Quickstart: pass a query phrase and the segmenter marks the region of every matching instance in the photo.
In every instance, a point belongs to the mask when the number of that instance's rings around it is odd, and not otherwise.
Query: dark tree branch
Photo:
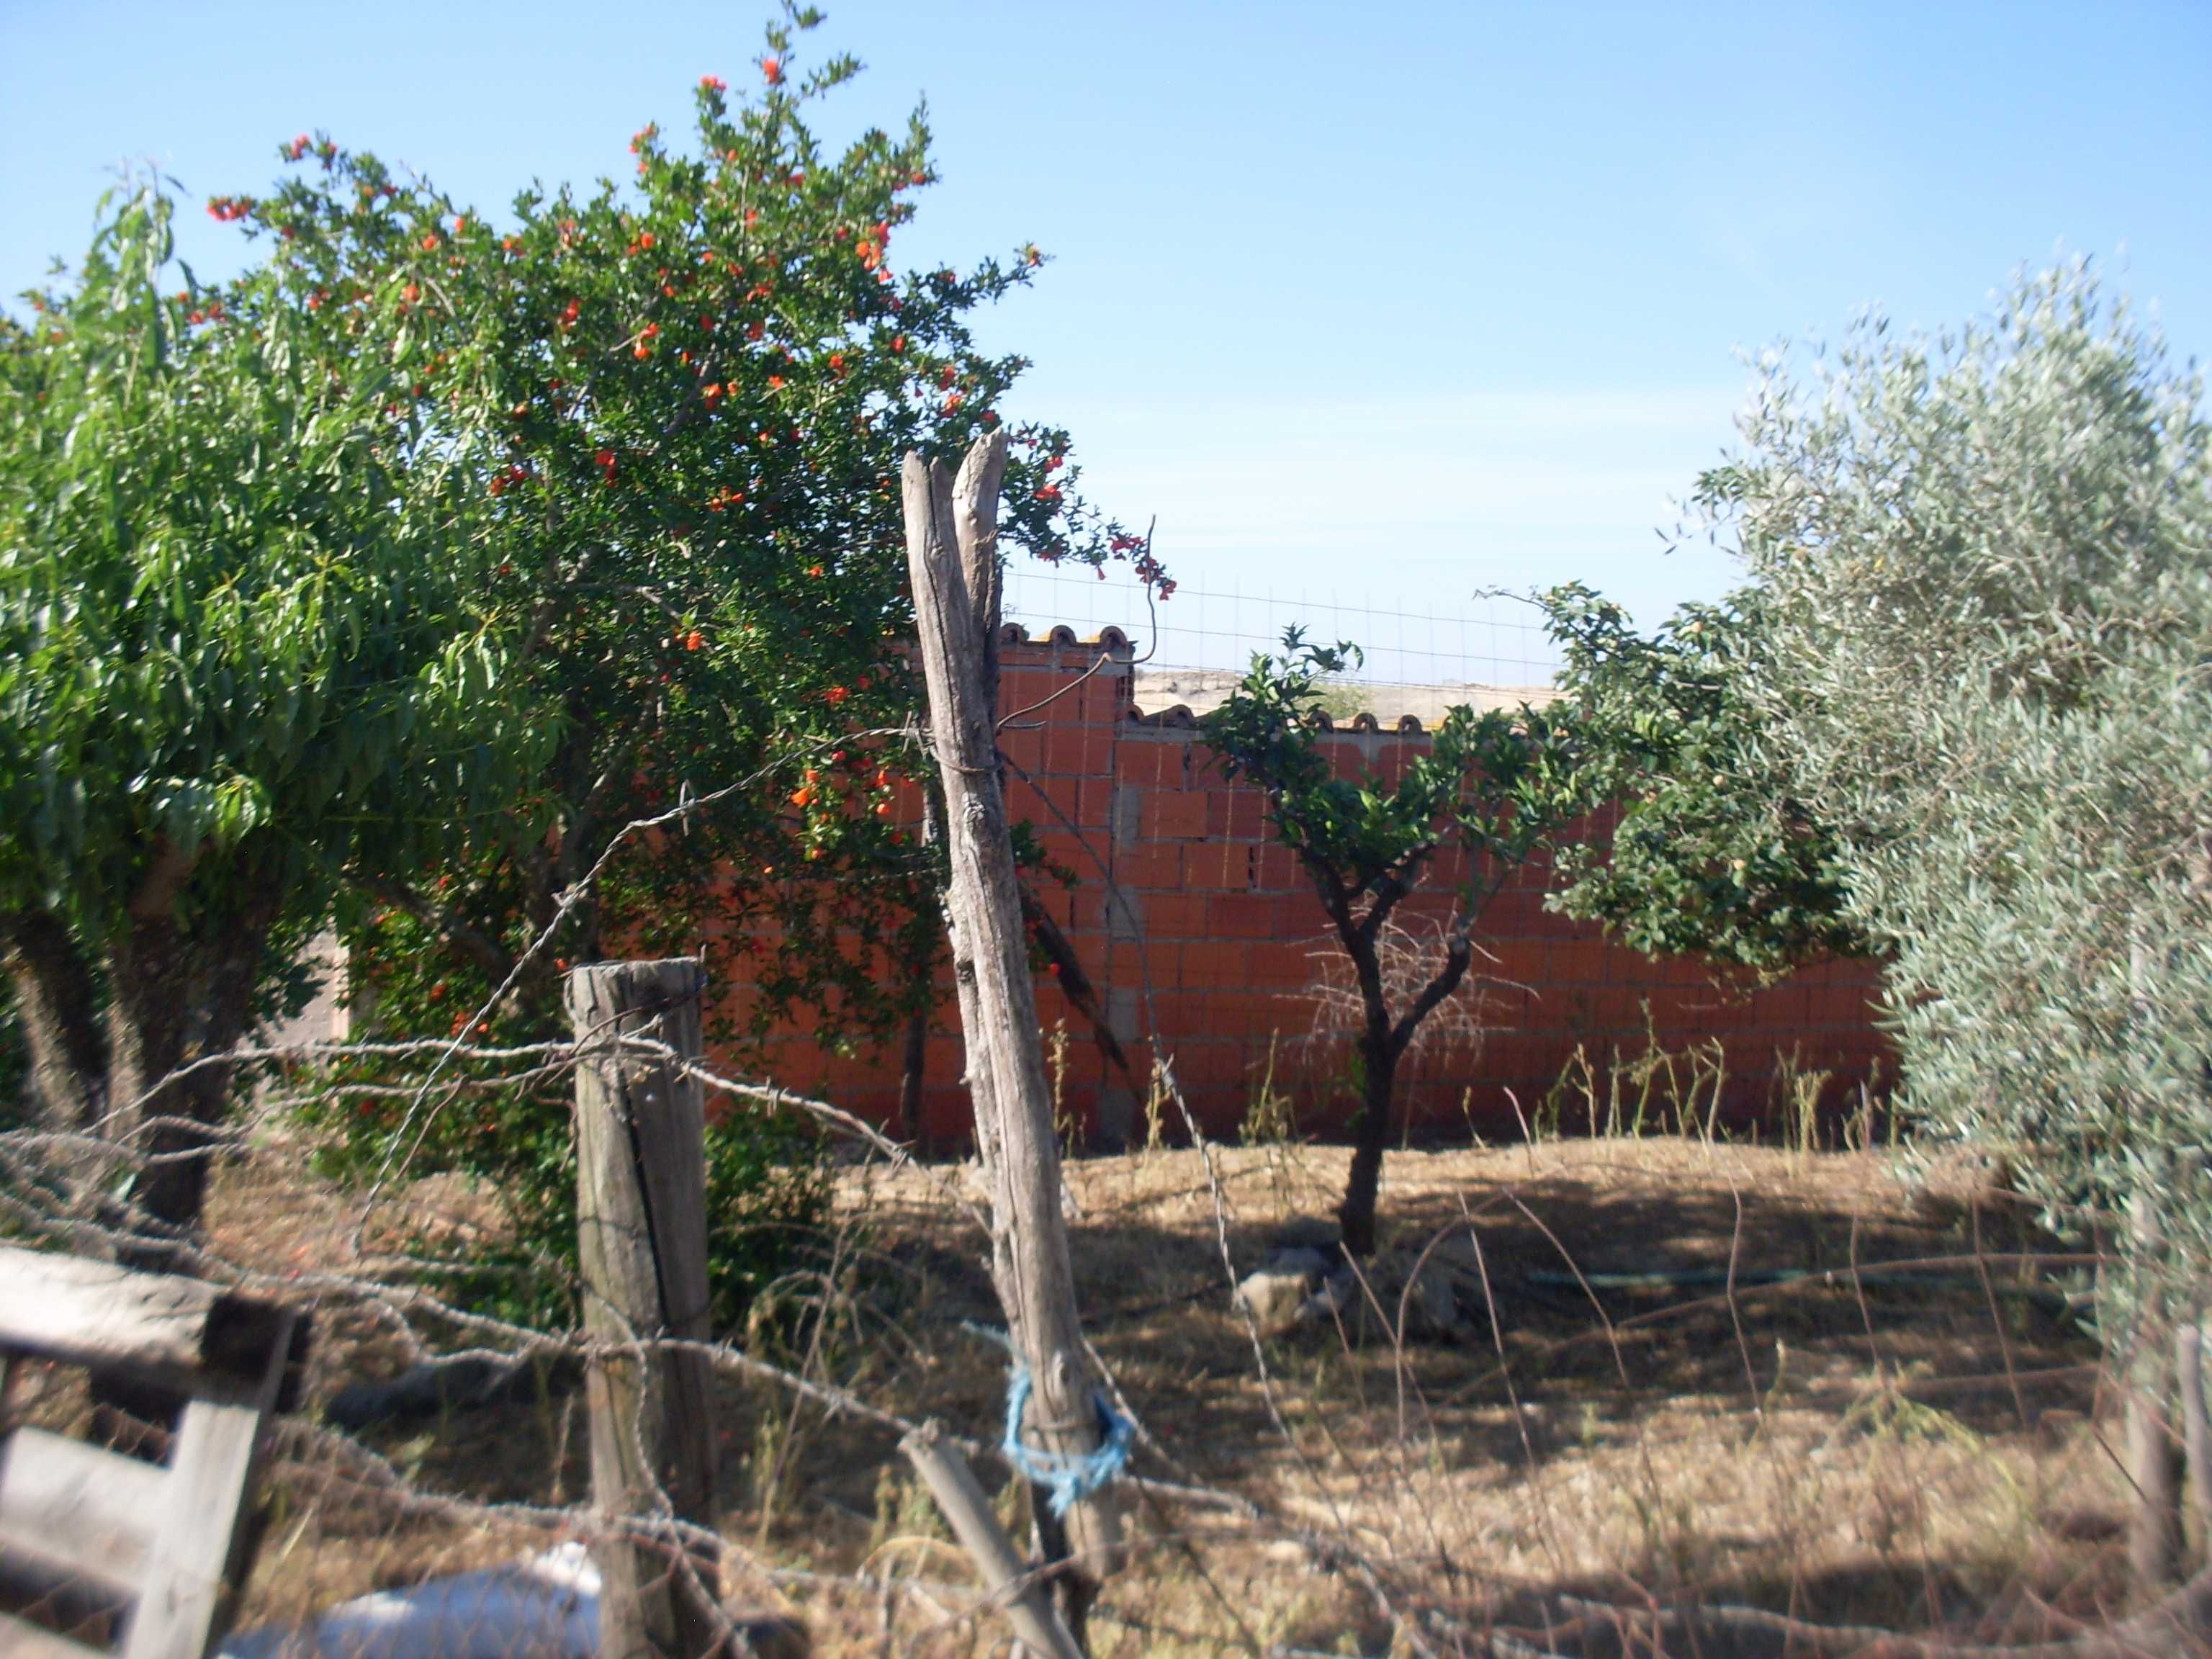
[[[1117,1070],[1132,1090],[1140,1087],[1120,1042],[1109,1027],[1105,1012],[1077,951],[1031,889],[1024,883],[1019,889],[1023,918],[1036,946],[1053,966],[1060,991],[1071,1007],[1089,1024],[1102,1058]]]
[[[1444,962],[1396,1023],[1389,1036],[1394,1053],[1403,1054],[1421,1023],[1460,987],[1471,964],[1474,951],[1468,929],[1464,926],[1454,932],[1447,942]]]
[[[502,983],[514,967],[514,957],[497,941],[451,910],[428,899],[401,882],[382,878],[355,876],[353,884],[369,896],[404,911],[434,931],[454,948],[482,967],[495,984]]]
[[[574,569],[551,592],[544,596],[533,609],[525,638],[517,653],[517,660],[527,660],[534,655],[550,629],[552,623],[587,574],[599,550],[593,548],[584,550]]]

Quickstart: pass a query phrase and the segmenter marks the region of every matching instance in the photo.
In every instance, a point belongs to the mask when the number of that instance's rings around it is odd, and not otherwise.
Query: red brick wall
[[[1075,947],[1137,1073],[1137,1094],[1106,1063],[1054,982],[1039,981],[1040,1016],[1048,1032],[1065,1019],[1064,1108],[1109,1141],[1144,1133],[1142,1091],[1155,1047],[1166,1054],[1210,1131],[1234,1131],[1273,1066],[1276,1088],[1291,1096],[1302,1129],[1340,1126],[1347,1110],[1343,1047],[1316,1034],[1316,983],[1335,957],[1318,902],[1289,854],[1268,836],[1258,791],[1224,781],[1186,711],[1134,712],[1127,647],[1117,634],[1083,643],[1065,628],[1034,642],[1010,637],[1002,650],[1001,715],[1027,709],[1002,733],[1013,817],[1030,821],[1050,860],[1079,873],[1073,889],[1046,888],[1044,900]],[[1411,1057],[1403,1079],[1415,1126],[1510,1133],[1518,1111],[1533,1115],[1578,1048],[1595,1061],[1717,1038],[1725,1045],[1728,1115],[1741,1119],[1770,1111],[1778,1062],[1832,1072],[1831,1105],[1853,1094],[1887,1053],[1869,1015],[1876,975],[1867,963],[1823,963],[1746,999],[1722,994],[1692,963],[1652,962],[1542,908],[1545,871],[1529,870],[1496,898],[1479,939],[1494,959],[1478,962],[1479,1034]],[[772,1048],[775,1079],[887,1122],[898,1102],[899,1045],[852,1058],[831,1057],[796,1030]],[[957,1144],[969,1133],[956,1017],[946,987],[929,1046],[922,1136],[935,1145]],[[1416,730],[1382,732],[1364,719],[1325,740],[1342,769],[1391,772],[1429,740]],[[1449,899],[1418,894],[1401,908],[1410,921],[1442,916]],[[1578,1094],[1564,1115],[1579,1127],[1586,1111]]]

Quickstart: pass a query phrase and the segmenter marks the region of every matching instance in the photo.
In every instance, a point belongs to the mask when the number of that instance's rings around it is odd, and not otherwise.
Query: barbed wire
[[[136,1116],[174,1077],[79,1130],[0,1131],[0,1229],[108,1255],[161,1237],[179,1271],[313,1308],[331,1347],[309,1406],[330,1409],[335,1380],[375,1352],[428,1378],[433,1419],[398,1413],[405,1431],[286,1419],[271,1477],[280,1511],[246,1610],[280,1649],[336,1637],[331,1589],[427,1593],[472,1574],[478,1623],[495,1618],[495,1591],[549,1618],[587,1599],[586,1556],[618,1541],[654,1552],[695,1597],[721,1606],[701,1569],[823,1626],[872,1618],[852,1651],[949,1651],[995,1643],[989,1597],[954,1578],[898,1575],[884,1552],[929,1535],[888,1446],[951,1407],[990,1423],[998,1389],[928,1297],[961,1294],[952,1271],[902,1259],[924,1294],[879,1300],[872,1343],[830,1285],[799,1315],[806,1340],[779,1345],[772,1324],[698,1340],[623,1328],[615,1341],[498,1318],[449,1290],[473,1260],[429,1243],[440,1200],[410,1171],[431,1116],[465,1094],[556,1079],[594,1047],[670,1066],[718,1097],[802,1117],[863,1154],[840,1181],[912,1182],[930,1202],[910,1224],[933,1237],[950,1220],[952,1263],[981,1259],[991,1218],[963,1190],[964,1166],[926,1164],[872,1123],[828,1102],[681,1055],[656,1029],[495,1047],[468,1038],[514,978],[452,1038],[238,1047],[184,1066],[289,1067],[255,1109],[225,1126]],[[1187,1310],[1234,1345],[1207,1362],[1256,1395],[1258,1425],[1228,1438],[1195,1428],[1176,1393],[1129,1379],[1150,1356],[1103,1326],[1087,1340],[1099,1374],[1148,1462],[1127,1478],[1151,1520],[1097,1616],[1156,1644],[1291,1656],[1316,1617],[1425,1656],[1615,1651],[1726,1630],[1826,1654],[1889,1639],[1881,1626],[1824,1626],[1798,1616],[1806,1559],[1786,1554],[1787,1610],[1744,1613],[1724,1550],[1687,1550],[1697,1529],[1668,1518],[1704,1489],[1708,1469],[1666,1466],[1668,1401],[1647,1401],[1618,1449],[1598,1432],[1571,1468],[1535,1408],[1586,1346],[1600,1352],[1618,1410],[1640,1395],[1630,1344],[1694,1341],[1721,1315],[1743,1381],[1730,1406],[1707,1400],[1708,1430],[1673,1430],[1718,1458],[1739,1424],[1773,1493],[1820,1483],[1875,1491],[1876,1470],[1835,1471],[1790,1419],[1860,1432],[1905,1476],[1926,1465],[1978,1492],[2049,1461],[1930,1412],[1922,1396],[2003,1387],[2033,1441],[2027,1391],[2051,1391],[2081,1408],[2080,1455],[2106,1451],[2094,1408],[2112,1383],[2094,1349],[2044,1331],[2026,1362],[1995,1286],[2097,1268],[2096,1252],[1986,1243],[1976,1205],[1969,1245],[1861,1261],[1860,1211],[1853,1210],[1845,1263],[1765,1284],[1738,1272],[1805,1265],[1755,1260],[1743,1185],[1721,1169],[1732,1215],[1722,1289],[1620,1311],[1552,1215],[1562,1194],[1536,1179],[1487,1181],[1398,1255],[1358,1266],[1354,1298],[1288,1333],[1267,1330],[1238,1287],[1254,1262],[1253,1218],[1235,1197],[1240,1158],[1292,1170],[1321,1155],[1295,1146],[1234,1149],[1206,1133],[1164,1050],[1156,1073],[1195,1161],[1197,1182],[1112,1212],[1113,1224],[1146,1225],[1146,1206],[1203,1196],[1194,1251],[1205,1269],[1163,1305]],[[596,1364],[695,1354],[730,1387],[771,1389],[790,1409],[754,1415],[787,1437],[839,1431],[842,1452],[883,1469],[882,1541],[840,1568],[777,1558],[771,1534],[775,1492],[757,1492],[755,1538],[682,1520],[656,1482],[642,1515],[498,1494],[503,1477],[464,1468],[451,1419],[464,1411],[503,1412],[509,1436]],[[328,1212],[325,1261],[284,1261],[245,1232],[180,1239],[133,1207],[125,1175],[170,1157],[214,1156],[228,1172]],[[2018,1658],[2086,1659],[2161,1627],[2105,1620],[2094,1577],[2062,1608],[2022,1558],[1988,1597]],[[405,1100],[410,1147],[349,1188],[306,1168],[293,1109],[314,1098]],[[1875,1316],[1871,1293],[1896,1294],[1897,1275],[1971,1272],[1996,1363],[1960,1333],[1952,1370]],[[1819,1326],[1823,1299],[1848,1294],[1867,1352],[1852,1374],[1786,1389],[1785,1334]],[[1446,1250],[1464,1265],[1476,1334],[1444,1350],[1413,1330],[1419,1277]],[[527,951],[542,951],[621,842],[757,783],[766,771],[623,827]],[[1471,1474],[1462,1446],[1500,1409],[1518,1455],[1518,1486],[1484,1509],[1480,1480],[1507,1478],[1487,1456]],[[1641,1551],[1604,1558],[1588,1534],[1619,1526],[1614,1498],[1590,1490],[1620,1450],[1632,1477],[1614,1487]],[[1912,1652],[1984,1653],[1938,1596]],[[58,1382],[36,1399],[8,1401],[9,1420],[74,1421],[85,1401]],[[833,1264],[861,1260],[854,1230],[905,1224],[849,1208],[824,1235]],[[1546,1300],[1526,1259],[1540,1249],[1575,1282],[1574,1309]],[[1921,1504],[1915,1571],[1940,1575],[1948,1544]],[[1538,1577],[1487,1557],[1524,1532],[1547,1562]],[[1156,1603],[1179,1572],[1198,1582],[1187,1626]],[[149,1154],[146,1139],[181,1126],[207,1150]],[[2203,1595],[2191,1589],[2157,1616],[2199,1628]],[[574,1412],[564,1407],[550,1490],[563,1491]],[[992,1438],[951,1432],[969,1458],[1000,1468]],[[723,1633],[732,1644],[774,1632],[732,1610]],[[1146,1023],[1157,1030],[1149,959],[1136,954]],[[1317,1586],[1343,1586],[1350,1598],[1296,1614]],[[408,1202],[371,1237],[381,1199],[404,1187]],[[543,1625],[516,1628],[515,1653],[543,1651]],[[1110,896],[1110,868],[1066,818]],[[97,1168],[99,1203],[68,1172]],[[333,1076],[340,1062],[374,1063],[373,1077]],[[362,1544],[388,1563],[365,1583]],[[1776,1343],[1769,1381],[1753,1336]]]
[[[1451,1408],[1428,1395],[1416,1369],[1402,1295],[1372,1279],[1362,1289],[1385,1357],[1380,1374],[1400,1390],[1377,1419],[1349,1407],[1332,1423],[1333,1449],[1316,1455],[1310,1432],[1322,1422],[1307,1398],[1292,1406],[1274,1375],[1274,1362],[1291,1352],[1259,1332],[1248,1309],[1222,1317],[1242,1322],[1254,1378],[1264,1377],[1267,1408],[1311,1519],[1297,1519],[1274,1500],[1187,1475],[1164,1480],[1144,1473],[1132,1484],[1167,1516],[1203,1512],[1218,1518],[1209,1529],[1155,1526],[1141,1545],[1152,1553],[1187,1545],[1203,1560],[1208,1553],[1284,1544],[1297,1548],[1312,1572],[1346,1577],[1364,1587],[1377,1614],[1413,1652],[1479,1652],[1492,1633],[1462,1593],[1438,1599],[1439,1585],[1424,1583],[1421,1565],[1395,1545],[1377,1553],[1370,1513],[1379,1493],[1421,1492],[1430,1479],[1421,1466],[1451,1432],[1438,1416]],[[595,1344],[576,1329],[544,1330],[474,1311],[416,1280],[380,1278],[368,1272],[276,1269],[214,1244],[192,1256],[191,1271],[245,1291],[305,1297],[326,1319],[349,1310],[373,1312],[390,1330],[410,1334],[402,1356],[453,1366],[477,1358],[516,1367],[534,1359],[562,1360],[580,1367],[613,1352],[635,1359],[661,1352],[697,1352],[724,1378],[769,1386],[820,1413],[823,1424],[866,1425],[894,1437],[919,1428],[921,1415],[826,1375],[794,1370],[730,1339],[699,1343],[633,1331],[615,1345]],[[332,1527],[357,1537],[374,1516],[401,1558],[409,1532],[433,1523],[477,1539],[480,1547],[511,1548],[517,1535],[538,1536],[551,1549],[572,1542],[644,1541],[667,1553],[672,1572],[685,1573],[693,1553],[713,1547],[729,1584],[791,1585],[780,1562],[720,1531],[688,1525],[666,1514],[609,1518],[584,1504],[494,1500],[438,1488],[355,1435],[296,1419],[288,1422],[274,1479],[297,1503],[319,1504]],[[1635,1328],[1697,1327],[1716,1301],[1735,1304],[1738,1316],[1750,1320],[1753,1297],[1802,1302],[1846,1291],[1863,1300],[1870,1291],[1862,1278],[1851,1292],[1849,1275],[1756,1287],[1721,1297],[1698,1297],[1624,1320],[1607,1316],[1603,1294],[1585,1281],[1583,1294],[1597,1328],[1529,1348],[1514,1347],[1511,1319],[1486,1254],[1485,1208],[1469,1202],[1458,1218],[1422,1239],[1424,1254],[1439,1236],[1465,1237],[1477,1264],[1498,1353],[1542,1370],[1570,1343],[1596,1340],[1607,1354],[1622,1394],[1632,1391],[1623,1346]],[[1990,1251],[1984,1257],[1949,1249],[1881,1266],[1936,1275],[1966,1265],[1993,1274],[2083,1265],[2094,1259],[2081,1252]],[[1529,1525],[1559,1534],[1547,1512],[1567,1499],[1541,1479],[1548,1461],[1507,1370],[1489,1383],[1504,1389],[1531,1480]],[[1939,1387],[2035,1387],[2084,1382],[2097,1368],[2093,1359],[2060,1370],[1996,1365],[1980,1374],[1922,1379]],[[1516,1185],[1492,1192],[1488,1210],[1513,1212],[1572,1267],[1575,1252],[1541,1215],[1539,1199]],[[1205,1226],[1224,1281],[1237,1271],[1229,1182],[1215,1176]],[[941,1582],[915,1641],[949,1640],[948,1631],[975,1628],[987,1605],[947,1606]],[[850,1595],[905,1598],[895,1578],[870,1578],[857,1571],[810,1579],[817,1595],[833,1583]],[[1415,1515],[1422,1529],[1434,1534],[1420,1553],[1432,1560],[1449,1555],[1455,1526],[1447,1510],[1430,1507]],[[1146,1430],[1146,1443],[1172,1456],[1175,1436],[1146,1419],[1143,1398],[1117,1377],[1114,1384]],[[892,1160],[896,1145],[874,1164],[938,1192],[950,1178],[944,1170]],[[1839,1418],[1884,1396],[1881,1386],[1863,1385],[1821,1398]],[[1354,1357],[1370,1342],[1347,1323],[1321,1336],[1325,1350]],[[421,1568],[426,1583],[457,1553],[481,1570],[469,1544],[455,1543]],[[956,1442],[977,1462],[995,1461],[988,1435],[957,1435]],[[1662,1503],[1666,1476],[1648,1461],[1642,1477],[1649,1505]],[[0,1150],[18,1158],[27,1139],[44,1145],[52,1139],[18,1132],[0,1135]],[[1755,1428],[1765,1410],[1765,1389],[1738,1409]],[[665,1045],[647,1038],[626,1043],[642,1057],[665,1058]],[[1241,1650],[1285,1651],[1297,1644],[1235,1643]],[[925,1340],[920,1350],[938,1364],[959,1346],[950,1351]],[[1489,1650],[1517,1655],[1518,1628]],[[1212,1144],[1200,1153],[1200,1162],[1224,1158],[1233,1150]],[[241,1158],[270,1160],[269,1150],[237,1143]],[[1632,1449],[1649,1461],[1657,1447],[1640,1436]],[[1389,1456],[1381,1466],[1359,1449],[1365,1443]],[[1563,1547],[1556,1568],[1568,1572],[1575,1552]],[[965,1208],[950,1211],[974,1227],[981,1219]],[[1810,1393],[1792,1397],[1792,1409],[1802,1409],[1815,1398]],[[1561,1620],[1555,1636],[1578,1629],[1573,1619]],[[1356,1489],[1362,1501],[1347,1507],[1341,1495]],[[433,1340],[430,1331],[445,1331],[464,1340]],[[125,1231],[111,1232],[110,1243],[127,1242]]]

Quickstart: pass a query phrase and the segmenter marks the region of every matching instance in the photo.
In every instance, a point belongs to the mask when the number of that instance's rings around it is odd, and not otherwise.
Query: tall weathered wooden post
[[[640,1350],[655,1339],[708,1341],[702,1088],[667,1059],[621,1048],[622,1036],[645,1036],[694,1061],[702,1052],[700,1001],[706,975],[696,958],[586,964],[568,974],[565,998],[580,1051],[576,1078],[580,1259],[591,1354],[586,1374],[593,1506],[604,1519],[654,1515],[711,1529],[716,1468],[711,1366],[703,1351]],[[600,1651],[609,1659],[690,1659],[719,1650],[727,1629],[719,1610],[717,1557],[695,1540],[680,1549],[672,1531],[658,1540],[609,1534],[593,1547],[602,1578]]]
[[[909,453],[902,466],[903,507],[920,649],[927,684],[931,737],[941,775],[951,872],[946,908],[975,1126],[993,1194],[993,1273],[1017,1360],[1031,1379],[1022,1437],[1055,1468],[1071,1468],[1098,1454],[1107,1437],[1095,1377],[1083,1346],[1060,1200],[1060,1165],[995,742],[996,632],[1000,582],[994,531],[1007,447],[1002,428],[975,441],[957,473]],[[1063,1534],[1041,1489],[1032,1495],[1048,1555],[1065,1558],[1057,1582],[1061,1608],[1079,1639],[1099,1580],[1117,1565],[1122,1524],[1119,1496],[1109,1484],[1088,1492],[1072,1504]]]

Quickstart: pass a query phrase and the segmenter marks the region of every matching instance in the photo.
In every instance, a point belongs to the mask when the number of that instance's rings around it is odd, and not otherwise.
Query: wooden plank
[[[243,1398],[258,1389],[273,1334],[280,1324],[289,1332],[292,1316],[274,1304],[234,1295],[197,1279],[146,1273],[85,1258],[0,1245],[0,1348],[90,1367],[142,1370],[196,1392]]]
[[[164,1498],[165,1474],[153,1465],[27,1426],[0,1443],[0,1554],[18,1552],[112,1590],[136,1595],[147,1565],[153,1525]]]
[[[955,479],[945,466],[909,452],[902,465],[902,498],[918,640],[927,688],[931,736],[944,790],[951,881],[946,904],[980,1144],[994,1191],[993,1273],[1014,1349],[1033,1379],[1027,1438],[1046,1452],[1064,1458],[1086,1457],[1101,1444],[1093,1375],[1081,1335],[1061,1203],[1059,1146],[1040,1035],[1016,869],[998,763],[988,625],[994,618],[998,579],[995,531],[1006,442],[1003,427],[976,441]],[[1109,1486],[1076,1504],[1061,1540],[1041,1498],[1035,1507],[1050,1554],[1071,1553],[1073,1568],[1055,1579],[1068,1626],[1080,1644],[1085,1609],[1099,1580],[1121,1565],[1120,1496]]]
[[[120,1650],[124,1659],[201,1659],[228,1613],[246,1565],[245,1507],[263,1448],[263,1428],[282,1389],[290,1351],[290,1315],[264,1354],[263,1379],[257,1397],[241,1404],[196,1399],[185,1407],[164,1483],[147,1572]]]
[[[641,1352],[627,1346],[659,1338],[708,1340],[702,1087],[667,1061],[616,1048],[620,1035],[650,1035],[687,1060],[701,1054],[703,965],[691,957],[653,962],[586,964],[568,975],[565,1000],[581,1051],[576,1073],[579,1243],[586,1330],[593,1344],[586,1370],[593,1504],[605,1520],[665,1514],[711,1529],[717,1453],[710,1364],[703,1351]],[[601,1572],[601,1651],[610,1656],[693,1656],[719,1650],[723,1634],[714,1555],[695,1544],[688,1551],[697,1590],[672,1567],[670,1539],[605,1540],[593,1551]]]
[[[77,1364],[144,1364],[185,1370],[198,1368],[210,1316],[222,1293],[212,1285],[183,1278],[134,1272],[111,1262],[0,1245],[0,1346]]]
[[[12,1659],[105,1659],[99,1650],[80,1644],[35,1624],[0,1611],[0,1651]]]

